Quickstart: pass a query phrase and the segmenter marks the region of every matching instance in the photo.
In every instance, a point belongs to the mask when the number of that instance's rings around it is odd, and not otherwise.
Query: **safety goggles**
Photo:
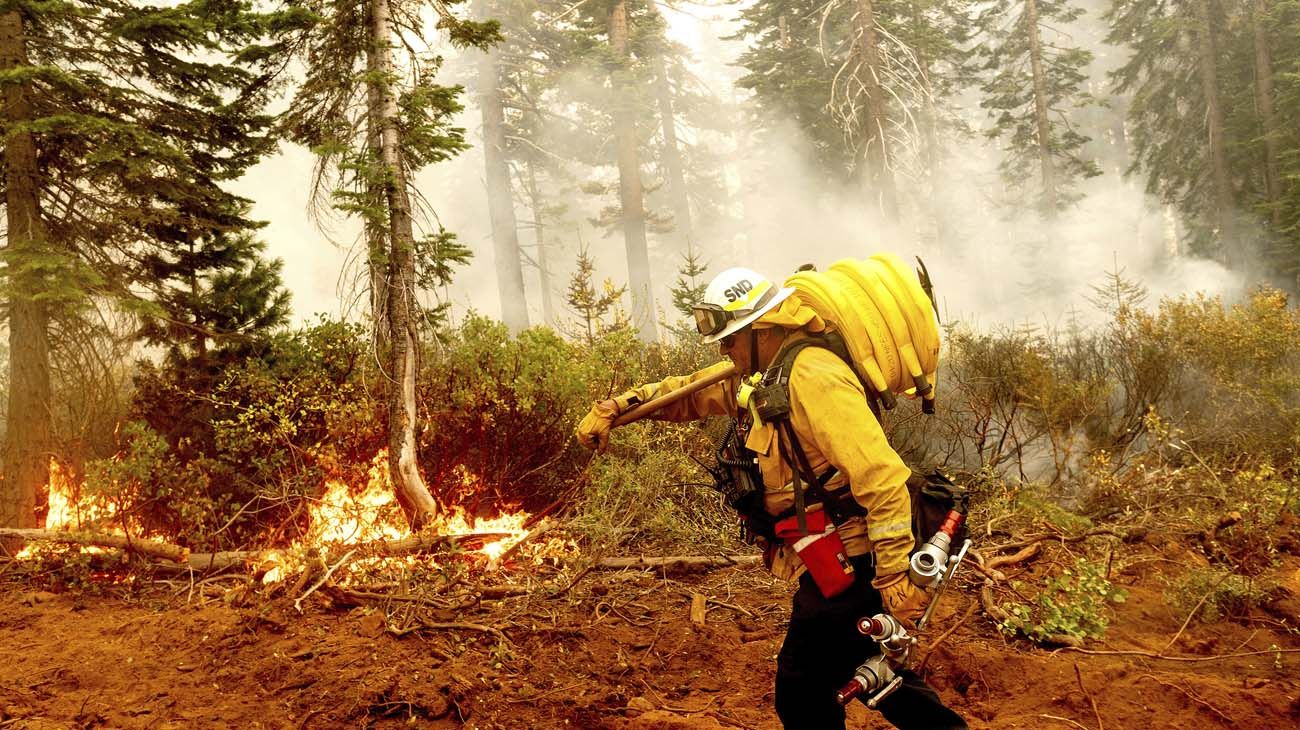
[[[720,332],[736,314],[723,310],[721,306],[714,304],[695,304],[692,309],[698,333],[704,336],[710,336]]]
[[[763,307],[778,291],[777,287],[769,286],[767,290],[756,300],[752,306],[740,309],[726,310],[720,305],[711,303],[697,303],[692,308],[692,312],[699,334],[706,337],[714,335],[720,332],[732,321],[744,318]]]

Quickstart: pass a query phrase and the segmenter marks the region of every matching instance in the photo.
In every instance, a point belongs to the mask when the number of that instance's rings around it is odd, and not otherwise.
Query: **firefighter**
[[[698,332],[736,366],[738,374],[665,407],[649,417],[661,420],[686,421],[717,415],[735,416],[742,425],[745,446],[756,455],[761,494],[740,518],[765,552],[765,562],[775,576],[798,582],[787,632],[777,659],[775,704],[785,729],[844,729],[845,713],[834,696],[862,661],[880,649],[856,629],[856,619],[885,611],[908,623],[921,617],[929,598],[908,579],[908,556],[912,546],[910,497],[905,484],[911,472],[888,443],[858,377],[842,357],[826,347],[796,346],[800,341],[824,335],[827,325],[793,293],[750,269],[734,267],[715,276],[693,313]],[[844,501],[856,508],[833,522],[854,576],[847,588],[827,598],[792,547],[777,539],[775,526],[793,513],[796,470],[787,433],[768,422],[756,423],[736,399],[741,376],[764,371],[794,347],[788,377],[789,424],[806,460],[800,461],[820,477],[830,476],[821,492],[828,502]],[[916,673],[902,669],[903,684],[877,707],[895,727],[937,730],[967,726]],[[637,387],[612,399],[597,402],[577,428],[577,439],[586,446],[604,452],[614,419],[634,406],[730,367],[725,361],[695,373]],[[808,503],[806,510],[811,514],[824,506]]]

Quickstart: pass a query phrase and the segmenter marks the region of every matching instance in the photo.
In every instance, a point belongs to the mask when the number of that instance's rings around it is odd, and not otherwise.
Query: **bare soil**
[[[9,576],[0,589],[0,728],[328,728],[339,727],[679,729],[779,727],[772,708],[774,660],[787,618],[790,588],[752,567],[681,575],[639,571],[591,571],[567,589],[541,586],[529,593],[481,602],[469,608],[415,611],[411,602],[347,600],[318,591],[298,614],[289,595],[271,596],[218,582],[153,584],[121,596],[49,591]],[[1116,607],[1106,639],[1087,644],[1090,651],[1168,653],[1188,660],[1047,650],[1004,637],[977,607],[975,585],[948,595],[928,641],[961,622],[936,648],[923,641],[917,656],[940,695],[976,728],[1283,728],[1300,726],[1300,637],[1300,559],[1287,555],[1275,575],[1283,585],[1270,605],[1229,622],[1188,624],[1161,600],[1167,574],[1194,563],[1190,551],[1171,541],[1117,561],[1114,580],[1129,589],[1128,601]],[[850,728],[888,728],[879,716],[857,704],[850,708]],[[708,597],[703,626],[688,619],[692,593]],[[482,577],[485,584],[529,579],[523,570]]]

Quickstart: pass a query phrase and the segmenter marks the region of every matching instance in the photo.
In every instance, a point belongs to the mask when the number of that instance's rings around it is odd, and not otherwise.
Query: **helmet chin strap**
[[[758,359],[758,344],[757,340],[758,336],[757,330],[751,326],[749,327],[750,341],[750,352],[751,360],[750,364],[753,373],[761,371]]]

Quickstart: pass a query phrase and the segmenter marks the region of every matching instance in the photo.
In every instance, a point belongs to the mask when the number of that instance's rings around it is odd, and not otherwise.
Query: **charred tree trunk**
[[[1196,0],[1199,74],[1205,99],[1208,143],[1211,157],[1211,178],[1214,197],[1211,212],[1211,223],[1215,229],[1225,263],[1231,267],[1239,266],[1242,262],[1240,247],[1232,222],[1233,212],[1233,196],[1229,179],[1225,135],[1225,121],[1218,89],[1217,70],[1217,41],[1212,14],[1211,0]]]
[[[876,200],[878,208],[888,220],[898,220],[898,201],[886,131],[888,124],[884,92],[880,82],[882,66],[879,50],[879,37],[876,29],[873,0],[858,0],[858,49],[861,59],[861,81],[865,95],[863,121],[865,180]]]
[[[1255,0],[1252,18],[1255,49],[1256,85],[1255,90],[1263,128],[1263,137],[1265,156],[1265,193],[1271,221],[1275,229],[1281,225],[1281,181],[1279,163],[1278,138],[1280,131],[1275,104],[1272,54],[1266,25],[1269,14],[1269,0]]]
[[[45,291],[39,268],[28,265],[50,248],[40,211],[40,183],[34,135],[14,126],[30,122],[34,116],[30,83],[10,83],[4,86],[3,121],[7,131],[3,154],[9,276],[9,387],[3,479],[0,483],[0,527],[36,527],[36,492],[48,481],[52,429],[48,310],[38,297]],[[28,64],[23,16],[16,10],[0,14],[0,71],[7,72]],[[15,546],[16,540],[0,540],[0,553]]]
[[[1045,73],[1043,61],[1037,0],[1025,0],[1025,28],[1029,44],[1031,70],[1033,82],[1035,117],[1038,140],[1042,191],[1040,202],[1040,211],[1044,218],[1055,218],[1059,204],[1058,178],[1053,155]]]
[[[378,127],[385,209],[387,214],[387,327],[390,340],[389,349],[388,433],[390,478],[412,530],[416,531],[438,513],[438,505],[431,495],[418,469],[416,434],[417,413],[415,391],[418,350],[418,306],[415,296],[415,243],[410,201],[401,151],[398,106],[391,79],[394,69],[391,53],[392,26],[388,0],[372,0],[370,7],[370,41],[368,61],[372,76],[368,83],[379,91],[370,95],[369,124]]]
[[[628,21],[625,0],[618,0],[611,6],[607,20],[609,42],[617,63],[611,75],[614,93],[613,110],[619,178],[621,213],[629,271],[629,287],[631,291],[633,321],[643,342],[658,342],[658,334],[655,319],[656,314],[648,254],[644,212],[644,191],[640,175],[640,167],[635,120],[635,104],[628,77],[630,53]]]
[[[488,195],[489,213],[494,248],[498,289],[502,312],[502,320],[513,333],[518,333],[529,326],[523,279],[513,192],[511,188],[509,163],[506,154],[505,115],[500,90],[499,53],[495,48],[486,51],[481,58],[479,78],[485,164],[485,177]]]

